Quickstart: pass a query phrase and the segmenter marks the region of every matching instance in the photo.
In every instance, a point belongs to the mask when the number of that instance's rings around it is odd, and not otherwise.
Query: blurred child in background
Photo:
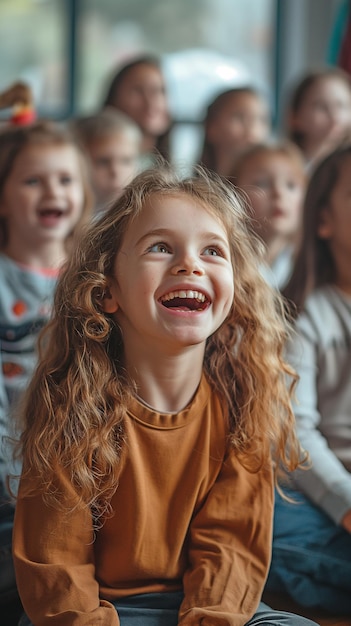
[[[4,435],[12,434],[12,415],[32,373],[37,360],[36,346],[38,333],[48,320],[51,312],[51,305],[59,271],[65,261],[74,236],[90,215],[92,198],[87,175],[85,160],[71,135],[62,127],[51,122],[38,121],[28,126],[9,127],[1,129],[0,136],[0,372],[0,442],[1,498],[4,506],[0,506],[0,552],[3,560],[0,564],[2,592],[16,588],[11,557],[11,538],[13,515],[13,507],[7,500],[5,493],[6,476],[9,470],[7,463],[10,455]]]
[[[171,125],[171,119],[166,91],[166,87],[160,62],[157,58],[150,56],[143,56],[134,59],[119,69],[112,79],[103,106],[111,106],[123,112],[137,123],[142,133],[142,150],[145,166],[152,162],[152,157],[155,152],[160,154],[166,159],[170,158],[169,134]]]
[[[268,105],[264,97],[255,89],[251,87],[243,87],[228,90],[219,94],[208,107],[203,123],[204,129],[204,141],[200,160],[200,164],[224,177],[229,176],[234,159],[244,150],[248,147],[265,141],[270,136],[271,128]]]
[[[296,143],[303,153],[307,168],[313,168],[323,158],[337,147],[337,144],[350,134],[351,130],[351,77],[338,67],[329,67],[307,73],[297,84],[289,97],[287,108],[287,130],[289,138]]]
[[[299,604],[325,608],[334,613],[351,614],[350,580],[351,576],[351,298],[351,146],[347,145],[336,150],[318,165],[309,183],[305,202],[302,240],[293,274],[284,292],[296,319],[296,334],[288,345],[287,358],[299,375],[294,408],[299,438],[304,448],[309,451],[312,465],[308,472],[294,472],[291,494],[295,502],[291,504],[276,494],[273,552],[272,564],[268,584],[269,590],[288,592]]]
[[[142,134],[138,126],[126,115],[111,107],[107,107],[94,115],[75,119],[72,123],[72,128],[87,154],[90,165],[91,180],[95,196],[95,212],[104,209],[109,202],[119,197],[125,187],[136,174],[140,166],[139,160],[141,153]]]
[[[301,153],[293,144],[283,142],[254,146],[242,154],[237,160],[231,172],[231,181],[245,192],[253,219],[253,228],[263,241],[266,247],[266,265],[262,267],[262,273],[271,284],[280,289],[285,285],[292,271],[300,231],[302,207],[306,184],[303,159]]]

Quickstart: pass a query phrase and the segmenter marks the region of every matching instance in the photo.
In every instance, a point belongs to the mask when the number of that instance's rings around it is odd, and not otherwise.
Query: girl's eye
[[[169,248],[163,243],[156,243],[151,246],[150,246],[149,250],[150,252],[165,253],[169,253]]]
[[[26,179],[24,182],[25,185],[29,186],[33,186],[39,183],[39,178],[35,177],[33,177]]]
[[[72,181],[72,177],[68,175],[64,175],[66,176],[62,176],[60,180],[61,180],[61,184],[65,185],[69,185]]]
[[[269,180],[265,179],[263,179],[255,181],[254,185],[259,188],[261,189],[265,189],[269,188],[270,183]]]
[[[98,167],[109,167],[110,161],[110,159],[106,157],[100,157],[95,160],[95,165]]]
[[[215,256],[223,257],[224,255],[222,251],[219,247],[215,246],[210,246],[206,248],[205,249],[203,253],[204,255]]]
[[[319,112],[326,112],[327,110],[327,108],[324,102],[320,101],[315,101],[314,106],[315,110]]]

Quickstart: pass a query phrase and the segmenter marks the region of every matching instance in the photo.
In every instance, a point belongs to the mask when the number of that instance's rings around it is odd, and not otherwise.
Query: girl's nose
[[[109,176],[111,179],[118,180],[120,177],[120,172],[121,168],[120,168],[119,164],[115,163],[110,165],[108,172],[109,172]]]
[[[62,190],[60,185],[58,181],[52,180],[47,180],[45,184],[44,191],[45,189],[45,194],[50,197],[55,197],[60,194]]]
[[[181,274],[184,275],[193,275],[191,274],[199,275],[203,275],[204,271],[200,262],[197,258],[191,256],[187,256],[181,259],[177,259],[175,263],[172,268],[172,274],[177,275]]]
[[[277,182],[273,182],[271,186],[271,193],[272,197],[276,198],[281,196],[283,191],[283,186],[282,184]]]

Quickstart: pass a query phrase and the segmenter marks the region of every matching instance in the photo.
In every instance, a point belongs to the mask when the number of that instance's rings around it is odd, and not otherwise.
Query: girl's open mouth
[[[43,209],[38,212],[40,221],[43,224],[47,226],[55,226],[60,220],[65,213],[63,210],[59,209]]]
[[[166,307],[183,311],[202,311],[208,308],[210,302],[204,294],[198,291],[188,290],[181,290],[168,293],[160,299],[161,304]]]

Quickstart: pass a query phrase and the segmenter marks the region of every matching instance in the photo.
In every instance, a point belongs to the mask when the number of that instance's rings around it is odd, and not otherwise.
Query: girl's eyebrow
[[[165,236],[173,233],[172,229],[162,228],[157,228],[159,229],[154,229],[149,231],[143,235],[137,240],[136,244],[137,246],[144,242],[146,240],[153,237],[158,236]]]
[[[154,229],[141,236],[136,242],[136,246],[138,246],[149,239],[155,237],[160,237],[172,235],[174,234],[174,230],[169,228],[160,228],[158,229]],[[229,243],[227,239],[218,233],[210,232],[204,232],[200,234],[201,238],[208,240],[209,242],[214,241],[220,241],[224,245],[229,248]]]

